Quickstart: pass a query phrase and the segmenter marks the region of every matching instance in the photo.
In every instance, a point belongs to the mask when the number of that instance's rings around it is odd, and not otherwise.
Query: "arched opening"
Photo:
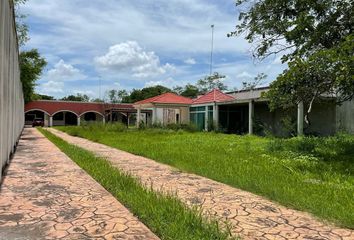
[[[33,110],[25,112],[25,125],[32,125],[33,122],[36,118],[36,120],[40,120],[44,122],[44,126],[48,126],[49,116],[46,112],[43,111],[38,109],[39,110]]]
[[[68,111],[60,111],[62,112],[58,112],[53,115],[53,126],[60,126],[73,125],[77,125],[78,123],[77,115],[75,113]]]
[[[103,115],[101,113],[92,111],[89,111],[84,113],[80,116],[80,120],[86,122],[91,122],[95,121],[102,122],[103,120]]]
[[[91,112],[87,112],[89,113],[85,113],[84,116],[84,121],[96,121],[96,117],[97,119],[96,114],[97,113]]]

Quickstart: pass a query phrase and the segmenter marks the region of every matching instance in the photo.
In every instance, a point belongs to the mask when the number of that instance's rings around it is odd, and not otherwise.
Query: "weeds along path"
[[[16,152],[6,173],[0,192],[0,239],[110,239],[159,239],[126,208],[121,204],[107,191],[52,143],[34,128],[25,128]]]
[[[49,131],[68,142],[93,152],[100,156],[105,158],[118,168],[140,179],[144,185],[151,186],[156,191],[170,192],[175,193],[185,203],[189,206],[194,206],[201,207],[205,216],[211,216],[222,222],[228,221],[231,233],[234,235],[239,235],[244,239],[257,239],[261,240],[286,239],[347,240],[354,240],[354,230],[339,228],[330,224],[324,223],[318,220],[310,214],[294,210],[281,206],[261,197],[245,191],[240,190],[212,180],[192,174],[184,173],[174,168],[154,161],[150,159],[138,156],[101,144],[90,141],[82,138],[74,137],[55,129],[48,129]]]

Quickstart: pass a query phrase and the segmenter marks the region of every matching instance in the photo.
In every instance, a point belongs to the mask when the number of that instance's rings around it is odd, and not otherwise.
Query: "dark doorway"
[[[244,104],[245,105],[239,104],[241,105],[225,105],[219,106],[219,123],[221,127],[224,132],[229,133],[244,134],[248,132],[248,105]]]
[[[74,113],[68,112],[66,112],[65,115],[65,121],[64,119],[65,125],[77,125],[77,117]]]
[[[25,114],[25,121],[30,121],[32,122],[35,118],[44,120],[44,112],[35,110],[36,111],[30,111]]]
[[[87,121],[95,121],[97,120],[96,113],[94,112],[88,112],[84,114],[84,120]]]

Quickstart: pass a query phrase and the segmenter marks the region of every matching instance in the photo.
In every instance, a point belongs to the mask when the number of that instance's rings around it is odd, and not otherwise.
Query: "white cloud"
[[[245,71],[241,72],[242,73],[236,75],[236,77],[242,80],[243,79],[250,79],[254,77],[253,75],[246,71]]]
[[[95,92],[94,92],[91,90],[73,90],[73,92],[76,96],[76,94],[80,94],[87,95],[91,97],[95,96]]]
[[[145,83],[145,87],[149,87],[153,86],[160,85],[171,88],[172,87],[176,86],[178,85],[178,81],[177,81],[171,77],[168,78],[163,80],[153,81],[149,81]]]
[[[233,86],[241,85],[240,80],[235,77],[244,71],[254,76],[263,71],[272,79],[283,69],[283,65],[273,64],[269,62],[255,67],[251,59],[245,61],[244,57],[252,47],[243,37],[227,38],[226,34],[235,29],[237,13],[233,1],[225,0],[210,1],[200,0],[156,0],[152,1],[130,0],[107,0],[103,1],[67,0],[54,1],[48,0],[30,0],[22,8],[24,14],[28,14],[28,21],[31,39],[25,47],[29,48],[37,48],[47,59],[50,67],[57,64],[62,57],[66,60],[61,66],[71,65],[65,69],[71,74],[66,75],[54,67],[47,72],[39,82],[73,80],[65,83],[64,95],[72,94],[76,89],[85,90],[91,90],[98,97],[98,74],[102,79],[102,94],[105,90],[118,87],[113,84],[119,80],[119,88],[130,89],[144,87],[145,84],[153,84],[158,82],[166,84],[181,85],[188,83],[194,83],[209,72],[209,59],[211,30],[210,25],[215,24],[214,41],[215,58],[214,63],[215,70],[228,76],[227,83]],[[128,68],[122,68],[122,63],[118,64],[119,68],[110,63],[104,72],[102,66],[98,68],[97,62],[92,60],[97,56],[107,56],[109,47],[119,43],[126,43],[129,39],[139,43],[142,52],[146,54],[153,53],[152,61],[147,61],[143,64]],[[176,79],[176,84],[159,80],[170,78]],[[199,62],[193,65],[193,61],[184,62],[190,58]],[[76,80],[84,76],[88,76],[77,84]]]
[[[64,83],[62,82],[53,81],[49,81],[39,85],[38,87],[38,91],[40,94],[44,94],[47,95],[63,93],[64,92],[63,87],[64,89]]]
[[[66,64],[62,58],[59,62],[54,65],[54,68],[51,69],[45,74],[44,79],[50,81],[69,81],[82,80],[86,78],[86,77],[80,70],[69,64]]]
[[[174,67],[170,64],[161,65],[159,57],[153,52],[148,52],[143,49],[137,42],[133,41],[129,41],[111,46],[108,51],[104,56],[96,57],[95,62],[98,67],[104,70],[109,70],[115,72],[131,72],[133,77],[141,78],[145,78],[164,74],[169,71],[173,71]]]
[[[185,60],[184,63],[192,65],[196,64],[196,60],[192,58],[189,58]]]

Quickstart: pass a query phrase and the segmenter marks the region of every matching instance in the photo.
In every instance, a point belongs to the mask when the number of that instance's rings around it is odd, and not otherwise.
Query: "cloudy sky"
[[[237,38],[226,38],[227,33],[233,30],[237,22],[237,11],[233,0],[99,0],[30,0],[21,8],[21,12],[28,15],[27,22],[30,28],[30,40],[24,48],[37,48],[47,60],[48,64],[42,77],[38,83],[37,92],[58,97],[79,93],[84,93],[92,97],[99,97],[99,82],[101,82],[102,96],[107,89],[125,89],[129,90],[159,84],[171,87],[195,82],[209,73],[211,38],[211,24],[215,24],[213,70],[227,76],[225,83],[231,88],[240,87],[242,82],[253,78],[259,73],[263,72],[268,75],[267,82],[272,81],[283,68],[277,56],[271,57],[260,63],[253,60],[250,51],[252,46],[241,37]]]

